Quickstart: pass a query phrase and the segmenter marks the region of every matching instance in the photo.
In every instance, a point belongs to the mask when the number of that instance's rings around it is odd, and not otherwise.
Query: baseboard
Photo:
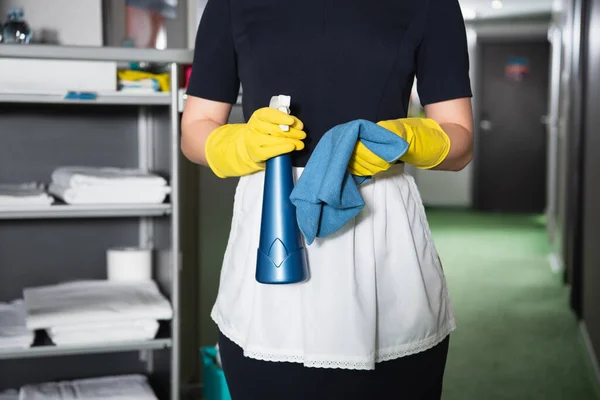
[[[203,389],[202,384],[183,384],[181,388],[180,400],[203,400]]]
[[[560,273],[564,271],[564,265],[560,256],[555,252],[552,252],[548,254],[548,259],[552,272],[556,273]]]
[[[600,397],[600,368],[594,347],[588,333],[587,327],[584,321],[580,321],[580,330],[584,343],[588,357],[589,361],[590,362],[596,379],[595,382],[595,389]]]

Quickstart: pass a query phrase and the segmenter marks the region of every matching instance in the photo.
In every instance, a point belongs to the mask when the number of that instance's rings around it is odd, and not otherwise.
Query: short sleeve
[[[469,73],[469,59],[466,28],[458,0],[429,0],[423,38],[417,50],[416,70],[417,88],[421,104],[425,105],[443,101],[472,96],[472,92]]]
[[[238,96],[240,84],[238,75],[236,54],[233,42],[229,6],[229,0],[208,0],[197,31],[192,69],[187,89],[187,94],[193,96],[226,103],[235,104]]]

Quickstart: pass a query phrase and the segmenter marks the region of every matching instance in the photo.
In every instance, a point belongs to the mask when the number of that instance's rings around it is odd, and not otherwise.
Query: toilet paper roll
[[[107,277],[109,281],[128,282],[135,282],[152,280],[152,253],[151,249],[141,248],[133,248],[125,247],[123,248],[112,248],[107,251]]]

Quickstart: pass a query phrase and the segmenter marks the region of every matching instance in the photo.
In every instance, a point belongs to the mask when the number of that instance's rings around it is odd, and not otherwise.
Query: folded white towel
[[[120,79],[119,82],[120,90],[129,89],[142,89],[149,90],[157,93],[160,89],[160,85],[156,79],[148,79],[132,80],[128,80]]]
[[[78,187],[73,188],[51,183],[48,191],[68,204],[162,204],[171,190],[169,186],[156,186],[144,185],[141,187],[129,186],[125,186],[117,188],[107,185]]]
[[[141,375],[124,375],[90,379],[84,379],[71,381],[53,382],[23,386],[20,391],[20,400],[100,400],[104,399],[117,400],[157,400],[156,396],[153,392],[148,382],[147,378]]]
[[[19,395],[18,391],[13,389],[8,389],[10,390],[7,390],[0,392],[0,400],[19,400]]]
[[[173,315],[172,307],[169,302],[160,292],[155,282],[151,281],[137,282],[115,282],[103,280],[91,281],[77,281],[42,287],[24,288],[24,295],[27,317],[26,321],[28,329],[44,329],[60,326],[115,321],[125,321],[145,319],[162,320],[170,320]]]
[[[32,182],[33,183],[13,184],[0,184],[0,206],[21,206],[44,205],[51,205],[54,200],[52,197],[45,192],[43,185]]]
[[[43,184],[36,182],[25,182],[21,183],[0,183],[0,193],[6,192],[19,191],[39,191],[43,192],[44,186]]]
[[[155,88],[138,87],[132,86],[124,86],[120,87],[119,92],[130,94],[147,94],[145,95],[160,93],[159,91],[154,89]]]
[[[74,188],[77,187],[97,185],[121,186],[125,185],[144,186],[164,186],[168,183],[164,178],[152,173],[140,169],[124,168],[102,167],[66,166],[55,169],[52,174],[52,182],[61,186]]]
[[[78,333],[84,331],[104,331],[126,329],[137,329],[155,331],[159,328],[159,323],[154,319],[130,319],[132,320],[118,321],[104,321],[84,323],[80,323],[65,325],[63,324],[47,328],[49,332],[55,335],[74,333]]]
[[[48,333],[49,337],[54,344],[58,346],[89,345],[127,342],[138,341],[145,341],[154,339],[158,330],[158,322],[156,329],[130,328],[123,328],[119,330],[108,330],[88,331],[72,332],[56,334]]]
[[[48,335],[54,344],[58,346],[79,345],[85,344],[108,343],[144,340],[150,340],[155,338],[159,328],[159,323],[155,320],[139,320],[141,321],[123,322],[119,321],[111,323],[92,323],[87,326],[81,324],[77,325],[71,325],[57,326],[47,329]]]
[[[10,303],[0,303],[0,349],[23,348],[27,348],[31,346],[34,340],[34,332],[26,327],[26,312],[23,300],[16,300]]]

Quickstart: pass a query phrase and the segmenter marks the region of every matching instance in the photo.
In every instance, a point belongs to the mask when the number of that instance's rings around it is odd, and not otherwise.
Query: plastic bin
[[[203,347],[201,350],[201,356],[204,369],[204,396],[205,400],[231,400],[231,398],[223,370],[216,364],[216,355],[217,351],[215,347]]]

